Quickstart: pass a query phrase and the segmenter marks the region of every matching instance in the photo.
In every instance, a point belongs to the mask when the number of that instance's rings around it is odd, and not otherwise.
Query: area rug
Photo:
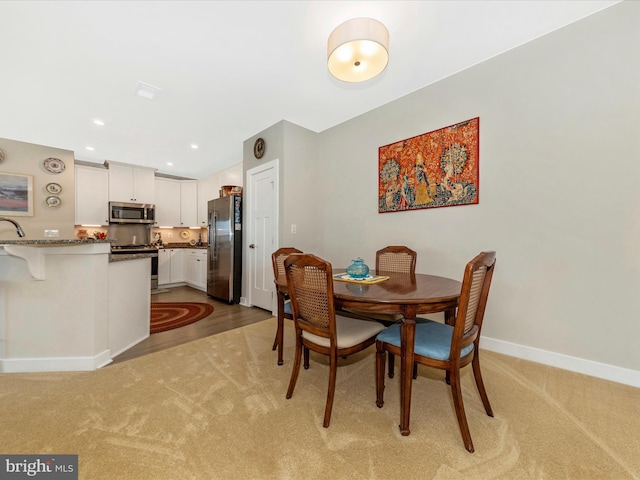
[[[164,302],[151,303],[150,330],[151,334],[157,333],[177,328],[196,322],[206,317],[212,313],[214,309],[212,305],[204,303],[188,302],[176,302],[172,303]]]

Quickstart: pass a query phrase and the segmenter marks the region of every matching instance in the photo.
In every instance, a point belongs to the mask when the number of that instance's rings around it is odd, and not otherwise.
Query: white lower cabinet
[[[170,248],[159,249],[158,268],[158,286],[173,284],[183,283],[206,292],[207,274],[206,266],[207,256],[207,249]]]
[[[159,249],[158,266],[158,286],[177,283],[183,283],[185,280],[185,249],[177,248],[165,248]]]
[[[187,252],[187,256],[186,260],[187,264],[186,273],[187,271],[186,280],[187,284],[206,292],[207,271],[206,273],[207,249],[189,249]]]

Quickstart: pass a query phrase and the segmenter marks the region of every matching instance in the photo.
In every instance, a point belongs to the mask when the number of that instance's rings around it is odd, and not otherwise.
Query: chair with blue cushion
[[[288,295],[281,289],[282,285],[286,285],[286,279],[284,267],[284,262],[289,255],[303,253],[302,251],[292,247],[283,247],[272,253],[272,262],[274,277],[275,288],[277,297],[277,330],[273,345],[272,350],[278,349],[278,365],[283,365],[283,346],[284,324],[284,319],[293,319],[291,306]],[[305,360],[305,367],[308,367],[308,361]]]
[[[461,388],[460,369],[471,363],[476,384],[487,415],[494,417],[484,385],[480,369],[479,344],[485,309],[495,265],[495,252],[482,252],[466,265],[457,312],[453,325],[449,325],[425,319],[415,325],[415,335],[414,360],[419,364],[446,371],[446,379],[451,388],[456,415],[466,449],[470,452],[474,451],[473,445],[465,413]],[[396,323],[379,334],[376,340],[376,403],[379,408],[383,406],[385,363],[386,352],[396,355],[401,355],[400,324]]]
[[[379,322],[348,317],[335,313],[332,267],[330,263],[312,254],[289,255],[284,264],[293,313],[296,335],[295,358],[286,398],[291,399],[298,377],[303,349],[329,356],[329,382],[324,416],[323,427],[327,428],[330,422],[336,383],[338,361],[339,357],[343,357],[360,352],[374,344],[377,336],[386,327]]]

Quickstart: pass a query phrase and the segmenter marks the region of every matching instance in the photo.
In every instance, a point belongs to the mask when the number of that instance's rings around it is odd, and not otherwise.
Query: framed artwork
[[[0,173],[0,215],[13,216],[33,216],[33,177],[30,175],[25,175],[10,173]]]
[[[477,204],[479,197],[479,116],[456,124],[380,147],[378,160],[379,178],[378,201],[379,213],[462,205]]]

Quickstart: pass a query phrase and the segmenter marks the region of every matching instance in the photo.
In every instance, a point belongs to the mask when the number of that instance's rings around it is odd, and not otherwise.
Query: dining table
[[[415,273],[417,274],[377,271],[374,276],[389,277],[376,283],[367,283],[366,279],[362,281],[344,281],[335,279],[336,274],[345,273],[346,269],[333,269],[334,279],[333,284],[335,309],[340,310],[353,310],[363,313],[378,313],[402,315],[401,326],[400,393],[400,434],[406,436],[410,434],[409,430],[415,335],[415,320],[417,315],[444,312],[444,321],[448,324],[453,325],[461,291],[461,282],[457,280],[435,275]],[[285,282],[276,282],[278,290],[283,297],[289,292]]]

